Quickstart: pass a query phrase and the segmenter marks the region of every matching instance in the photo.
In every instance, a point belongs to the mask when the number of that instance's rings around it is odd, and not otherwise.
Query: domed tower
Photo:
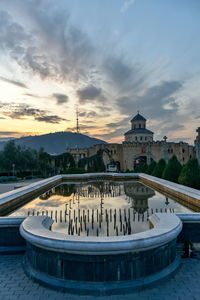
[[[154,133],[146,128],[146,120],[143,116],[139,114],[139,110],[138,113],[136,116],[135,115],[131,121],[131,130],[125,133],[125,141],[128,142],[138,142],[142,143],[151,142],[153,141],[153,135]]]

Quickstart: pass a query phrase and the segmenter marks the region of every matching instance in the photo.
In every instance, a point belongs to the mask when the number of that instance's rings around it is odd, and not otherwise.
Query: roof
[[[146,121],[146,120],[143,116],[139,114],[139,111],[138,114],[134,116],[132,120],[130,121]]]
[[[153,134],[153,132],[145,128],[139,128],[135,129],[132,129],[126,132],[125,135],[128,134],[136,134],[140,133]]]

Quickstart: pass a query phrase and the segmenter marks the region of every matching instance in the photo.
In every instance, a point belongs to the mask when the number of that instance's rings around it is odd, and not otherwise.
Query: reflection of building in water
[[[129,198],[132,203],[132,207],[134,208],[135,212],[142,213],[144,213],[148,208],[148,199],[154,196],[155,194],[154,190],[153,190],[150,188],[141,184],[142,183],[136,182],[138,183],[124,183],[124,189],[125,193]]]
[[[58,186],[57,186],[46,192],[42,194],[39,198],[42,200],[46,200],[50,198],[51,196],[56,195],[66,196],[68,197],[72,195],[73,193],[74,195],[76,191],[75,186],[75,184],[62,184]]]
[[[40,196],[38,197],[42,200],[46,200],[50,198],[51,196],[55,195],[59,195],[69,197],[75,195],[83,197],[97,198],[112,197],[120,196],[121,194],[121,186],[119,185],[115,185],[114,183],[106,182],[90,182],[92,183],[68,184],[63,184],[59,185],[44,193]]]

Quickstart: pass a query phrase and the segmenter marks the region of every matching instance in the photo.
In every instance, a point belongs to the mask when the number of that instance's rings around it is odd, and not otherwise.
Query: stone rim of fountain
[[[122,236],[112,236],[106,237],[98,236],[100,237],[82,236],[73,236],[58,232],[54,232],[50,231],[51,225],[53,224],[53,220],[49,217],[45,216],[33,216],[25,219],[20,226],[20,232],[23,238],[30,243],[38,247],[53,251],[70,253],[74,254],[91,255],[97,255],[117,254],[129,252],[136,252],[149,250],[163,245],[175,239],[182,230],[182,223],[179,217],[174,214],[156,213],[149,218],[152,229],[134,234]]]

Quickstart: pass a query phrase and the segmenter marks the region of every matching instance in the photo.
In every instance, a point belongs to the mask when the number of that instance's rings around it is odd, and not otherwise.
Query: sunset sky
[[[147,127],[155,132],[155,141],[167,135],[170,141],[185,141],[193,144],[196,128],[200,126],[200,0],[56,0],[0,0],[0,137],[15,137],[61,131],[74,131],[76,124],[76,106],[78,106],[81,132],[111,142],[122,142],[124,133],[130,128],[130,119],[139,111],[148,121]]]

